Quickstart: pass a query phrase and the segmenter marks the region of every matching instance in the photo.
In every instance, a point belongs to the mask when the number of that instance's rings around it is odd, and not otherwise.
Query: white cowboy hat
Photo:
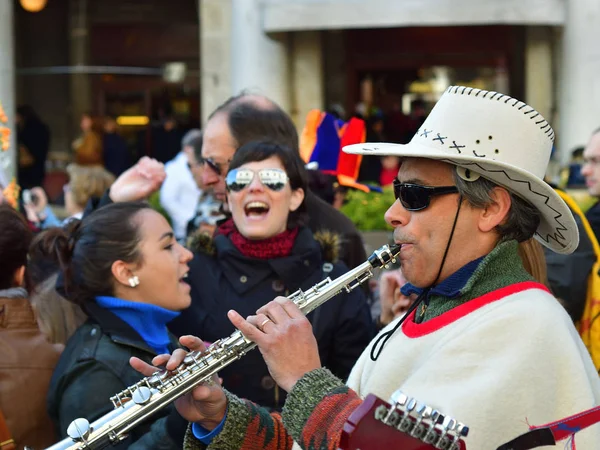
[[[446,90],[412,140],[408,144],[374,143],[355,144],[342,148],[346,153],[376,155],[395,155],[403,157],[418,157],[440,160],[468,170],[458,171],[463,179],[476,179],[478,174],[507,189],[530,203],[540,211],[542,218],[535,236],[539,242],[558,253],[567,254],[572,252],[578,247],[579,233],[573,215],[567,205],[543,179],[549,161],[555,134],[548,122],[534,109],[521,101],[500,93],[459,86],[451,86]]]

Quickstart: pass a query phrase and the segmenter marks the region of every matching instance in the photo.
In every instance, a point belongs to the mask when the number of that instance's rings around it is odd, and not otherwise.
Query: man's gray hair
[[[202,137],[202,131],[199,129],[190,129],[183,137],[181,143],[181,147],[182,149],[187,146],[192,146],[195,140]]]
[[[506,218],[505,223],[496,227],[502,241],[515,240],[522,242],[532,237],[537,229],[541,220],[541,214],[533,205],[507,190],[511,198],[511,206]],[[459,177],[457,172],[453,170],[453,175],[455,183],[460,195],[473,207],[478,208],[483,208],[492,204],[493,200],[491,194],[493,189],[500,186],[491,181],[481,177],[474,181],[466,181]]]

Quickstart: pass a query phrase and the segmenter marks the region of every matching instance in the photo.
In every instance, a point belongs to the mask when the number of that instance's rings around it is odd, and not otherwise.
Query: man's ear
[[[129,279],[133,276],[132,265],[120,260],[118,260],[112,263],[111,270],[112,274],[117,283],[130,287]]]
[[[495,187],[490,194],[492,201],[489,205],[482,209],[479,218],[478,225],[480,230],[484,232],[492,231],[495,227],[501,224],[505,221],[512,204],[511,196],[505,188],[499,187]]]
[[[298,188],[298,189],[292,191],[292,193],[289,210],[292,212],[296,211],[299,208],[303,201],[305,196],[304,190],[302,188]]]
[[[19,267],[15,272],[13,282],[14,286],[23,287],[25,284],[25,272],[26,268],[24,264],[23,266]]]

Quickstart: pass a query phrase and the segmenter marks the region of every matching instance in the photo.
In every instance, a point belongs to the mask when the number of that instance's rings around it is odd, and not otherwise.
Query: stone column
[[[557,136],[561,162],[566,163],[570,158],[571,150],[580,145],[585,145],[593,131],[600,126],[600,52],[600,48],[597,44],[600,40],[600,3],[596,0],[566,0],[566,6],[567,10],[562,43],[562,59],[559,64],[560,71],[559,104],[560,123]]]
[[[231,32],[232,0],[200,0],[200,6],[199,11],[200,15],[201,81],[201,116],[203,125],[208,116],[225,100],[232,95],[231,74],[232,67],[231,48]]]
[[[526,31],[525,78],[525,88],[526,96],[524,101],[536,109],[545,118],[553,124],[554,96],[553,61],[552,51],[553,37],[552,30],[547,27],[529,26]]]
[[[292,50],[292,98],[290,114],[298,129],[301,130],[304,126],[306,116],[309,111],[316,108],[322,110],[324,106],[324,76],[322,42],[322,36],[320,31],[294,32],[291,37],[293,41]]]
[[[268,35],[263,31],[262,14],[262,9],[258,0],[231,0],[231,82],[232,92],[236,94],[243,90],[265,95],[273,100],[289,113],[291,108],[291,75],[289,53],[290,42],[288,33],[273,33]]]
[[[10,131],[9,144],[6,150],[0,146],[0,186],[4,188],[17,173],[16,154],[17,156],[16,145],[15,112],[15,65],[14,60],[13,1],[0,1],[0,102],[6,117],[0,115],[0,127],[7,127]],[[3,142],[4,135],[0,138]]]

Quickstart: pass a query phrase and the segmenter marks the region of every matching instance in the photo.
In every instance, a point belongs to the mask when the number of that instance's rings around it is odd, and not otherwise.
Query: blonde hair
[[[49,341],[56,344],[65,344],[79,326],[85,322],[86,316],[79,306],[67,300],[56,292],[55,286],[58,274],[54,274],[38,285],[35,289],[30,298],[31,304],[35,312],[39,328]]]
[[[69,184],[74,202],[83,209],[91,197],[101,197],[104,193],[112,184],[115,180],[115,176],[101,166],[84,166],[76,164],[71,164],[66,168],[70,179]]]
[[[549,288],[549,284],[547,276],[547,268],[546,261],[543,249],[541,245],[537,240],[531,238],[522,242],[519,245],[518,251],[523,263],[523,265],[526,270],[535,280]]]

